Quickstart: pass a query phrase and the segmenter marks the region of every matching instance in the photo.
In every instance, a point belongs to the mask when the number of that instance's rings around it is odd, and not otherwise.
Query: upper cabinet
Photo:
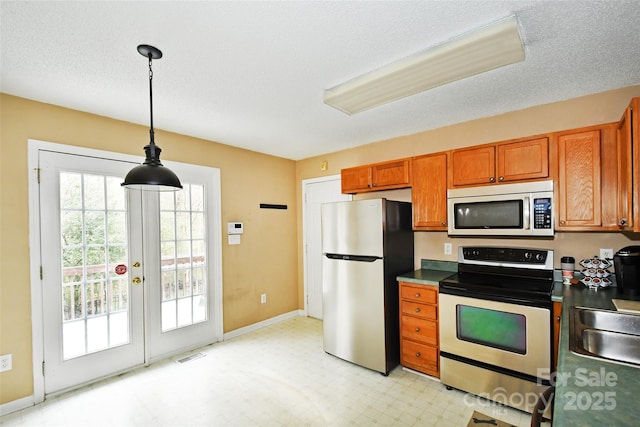
[[[619,229],[618,196],[619,192],[618,179],[618,153],[616,147],[616,123],[577,129],[554,134],[554,141],[557,152],[556,193],[557,204],[556,219],[557,217],[556,230],[563,231],[613,231]]]
[[[413,226],[414,230],[447,230],[447,153],[436,153],[412,158],[412,192]]]
[[[344,169],[341,172],[341,177],[342,193],[346,193],[350,194],[391,189],[404,188],[411,186],[411,162],[409,158],[391,161]]]
[[[618,201],[618,224],[622,230],[640,232],[640,98],[634,98],[625,111],[616,128],[619,196]]]
[[[524,180],[548,178],[549,174],[549,140],[546,136],[540,138],[501,143],[468,149],[453,150],[452,155],[452,183],[453,187],[520,181]]]

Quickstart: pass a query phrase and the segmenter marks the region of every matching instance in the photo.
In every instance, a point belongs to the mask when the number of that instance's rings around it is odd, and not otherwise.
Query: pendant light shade
[[[130,189],[164,191],[175,191],[183,188],[178,178],[174,172],[162,165],[160,158],[161,148],[156,145],[154,141],[153,114],[152,85],[153,73],[151,67],[152,59],[158,59],[162,57],[162,52],[158,49],[152,46],[146,45],[139,45],[137,49],[139,53],[149,59],[149,82],[150,104],[150,143],[144,147],[146,158],[142,164],[133,168],[126,176],[122,186]]]

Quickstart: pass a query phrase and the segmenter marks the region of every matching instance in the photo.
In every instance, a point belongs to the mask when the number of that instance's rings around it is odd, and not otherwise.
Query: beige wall
[[[225,332],[298,309],[296,249],[296,227],[297,209],[295,185],[295,162],[207,141],[157,130],[155,140],[163,150],[163,159],[220,168],[221,174],[223,245],[222,249],[224,326]],[[0,373],[0,405],[33,394],[29,247],[27,141],[33,139],[136,155],[144,158],[142,147],[148,143],[148,127],[129,123],[0,94],[1,119],[0,150],[0,354],[13,354],[13,370]],[[245,231],[240,245],[228,246],[226,242],[226,224],[230,221],[244,221]],[[288,210],[273,210],[259,209],[259,203],[287,204]],[[260,304],[260,293],[268,293],[268,304]]]
[[[351,149],[310,158],[297,162],[296,169],[298,200],[301,196],[301,180],[330,175],[339,174],[342,168],[447,150],[457,148],[563,130],[618,121],[631,98],[640,96],[640,85],[606,92],[521,110],[373,143]],[[566,255],[581,259],[599,254],[599,248],[610,248],[617,249],[630,244],[638,244],[639,236],[626,236],[619,233],[557,233],[553,240],[538,240],[532,241],[513,239],[506,240],[492,239],[450,238],[446,232],[415,232],[415,267],[419,267],[421,258],[456,261],[457,246],[480,244],[538,247],[554,249],[557,253],[556,263],[559,268],[559,257]],[[378,197],[411,201],[411,190],[405,189],[358,195],[353,198]],[[453,256],[443,255],[443,245],[446,241],[453,244]],[[320,172],[320,163],[328,161],[328,170]],[[299,267],[299,284],[303,283],[302,271]],[[299,304],[302,304],[303,288],[299,292]],[[299,217],[298,232],[302,229]]]

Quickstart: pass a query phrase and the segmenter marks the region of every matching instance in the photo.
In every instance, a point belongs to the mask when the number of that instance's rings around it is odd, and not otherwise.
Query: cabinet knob
[[[421,353],[418,352],[414,355],[417,357],[421,357]]]
[[[489,182],[495,182],[495,177],[490,177]]]
[[[620,218],[619,224],[620,226],[624,226],[627,225],[627,220],[626,218],[622,218],[621,220]]]
[[[441,222],[442,227],[443,226],[446,226],[446,222]]]
[[[416,293],[415,296],[417,298],[418,298],[422,295],[420,293]]]
[[[557,319],[556,319],[559,323],[561,320],[561,316],[557,316]]]
[[[499,179],[500,182],[504,181],[504,176],[500,176]]]
[[[415,332],[420,332],[420,328],[415,328]]]
[[[421,311],[420,308],[416,308],[415,311],[417,313],[419,313]]]
[[[561,220],[560,223],[562,225],[564,225],[566,222],[567,221]]]
[[[378,184],[374,183],[373,182],[372,187],[376,187],[376,185]]]

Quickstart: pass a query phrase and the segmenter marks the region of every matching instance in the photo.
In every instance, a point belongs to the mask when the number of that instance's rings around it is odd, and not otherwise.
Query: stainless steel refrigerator
[[[325,352],[386,375],[399,363],[399,316],[397,275],[412,271],[414,266],[414,251],[411,203],[377,199],[322,204],[322,246],[323,316],[323,339]]]

